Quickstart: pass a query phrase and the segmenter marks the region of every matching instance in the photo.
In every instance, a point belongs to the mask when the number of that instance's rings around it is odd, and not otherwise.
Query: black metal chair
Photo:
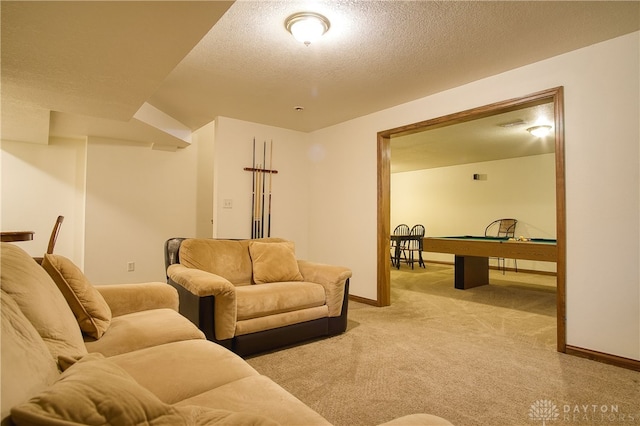
[[[412,269],[414,268],[415,258],[415,253],[417,253],[418,260],[417,261],[421,267],[426,268],[425,264],[422,257],[423,245],[423,240],[425,233],[425,228],[422,224],[418,224],[411,227],[410,234],[411,238],[407,240],[403,250],[405,254],[405,261],[411,264]]]
[[[498,219],[490,223],[485,229],[485,236],[489,237],[510,238],[515,238],[515,231],[517,223],[517,220],[512,218],[504,218],[502,219]],[[498,267],[500,270],[500,262],[502,262],[502,271],[505,275],[506,267],[506,262],[504,258],[496,258],[498,261]],[[517,272],[517,259],[514,259],[515,272]]]
[[[390,245],[390,257],[392,266],[399,268],[400,256],[403,252],[404,241],[402,240],[392,238]],[[410,235],[410,229],[408,225],[404,224],[400,224],[394,229],[393,234],[395,236],[406,236]]]

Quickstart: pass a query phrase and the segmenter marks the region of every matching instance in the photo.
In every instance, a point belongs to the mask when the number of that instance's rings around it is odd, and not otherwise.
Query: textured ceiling
[[[640,18],[638,3],[589,2],[465,1],[350,1],[237,1],[196,47],[170,74],[150,99],[150,103],[193,128],[198,128],[219,115],[303,131],[311,131],[400,104],[638,29]],[[286,16],[303,10],[313,10],[326,16],[331,22],[331,28],[321,40],[307,47],[293,39],[283,26]],[[294,106],[304,106],[304,112],[295,112]]]
[[[1,1],[1,35],[2,139],[33,141],[30,134],[24,135],[23,121],[30,122],[32,126],[46,127],[44,135],[80,137],[89,135],[140,140],[158,141],[158,130],[131,119],[162,83],[167,75],[211,28],[233,2],[175,2],[41,1]],[[160,136],[159,140],[174,145],[179,143],[173,138]],[[60,126],[66,132],[59,132],[56,126]]]
[[[193,1],[20,2],[2,1],[1,26],[2,139],[47,141],[49,136],[81,137],[86,135],[184,147],[189,143],[168,134],[159,137],[159,129],[138,119],[136,112],[145,105],[154,107],[190,131],[222,116],[303,131],[312,131],[634,31],[640,28],[640,2],[581,1],[359,1],[355,0],[293,1]],[[295,41],[284,28],[285,17],[305,9],[321,13],[331,20],[331,29],[321,40],[307,47]],[[303,112],[295,112],[294,106],[304,106]]]
[[[408,135],[391,138],[391,171],[394,173],[480,162],[499,160],[552,153],[556,150],[554,133],[542,138],[535,137],[526,130],[537,125],[547,125],[554,126],[554,104],[551,102],[448,126],[429,129]]]

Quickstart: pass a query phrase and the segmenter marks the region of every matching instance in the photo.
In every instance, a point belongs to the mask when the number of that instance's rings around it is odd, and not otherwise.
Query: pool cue
[[[253,167],[252,176],[252,197],[251,218],[251,238],[253,239],[255,236],[255,188],[256,184],[255,179],[255,136],[253,139],[253,150],[252,169]]]
[[[265,208],[265,180],[266,182],[265,176],[266,170],[263,169],[266,167],[266,141],[264,141],[263,150],[263,160],[262,183],[262,201],[261,218],[262,228],[261,233],[261,237],[264,237],[264,230]]]
[[[261,185],[261,178],[262,178],[260,170],[261,170],[262,166],[261,164],[257,164],[256,181],[256,200],[255,219],[256,233],[255,238],[260,238],[261,225],[260,218],[260,210],[261,210],[259,189]]]
[[[268,227],[267,236],[270,237],[271,231],[271,218],[272,196],[272,181],[273,171],[272,167],[273,153],[273,142],[271,139],[270,144],[270,152],[269,167],[270,171],[269,176],[269,181],[268,214]]]

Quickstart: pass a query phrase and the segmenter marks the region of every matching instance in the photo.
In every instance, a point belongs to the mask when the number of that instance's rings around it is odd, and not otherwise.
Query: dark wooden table
[[[2,242],[28,241],[33,240],[34,231],[2,231],[0,236]]]

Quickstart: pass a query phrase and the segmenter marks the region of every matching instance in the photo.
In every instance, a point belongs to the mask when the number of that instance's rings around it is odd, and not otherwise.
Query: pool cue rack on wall
[[[272,185],[272,178],[273,174],[278,174],[277,170],[272,169],[273,159],[273,141],[270,142],[269,153],[269,164],[268,169],[266,164],[267,160],[267,141],[264,142],[263,151],[263,163],[256,163],[256,145],[254,137],[253,144],[253,167],[245,167],[244,170],[252,172],[252,206],[251,229],[251,238],[264,238],[266,228],[266,236],[270,238],[271,232]]]

